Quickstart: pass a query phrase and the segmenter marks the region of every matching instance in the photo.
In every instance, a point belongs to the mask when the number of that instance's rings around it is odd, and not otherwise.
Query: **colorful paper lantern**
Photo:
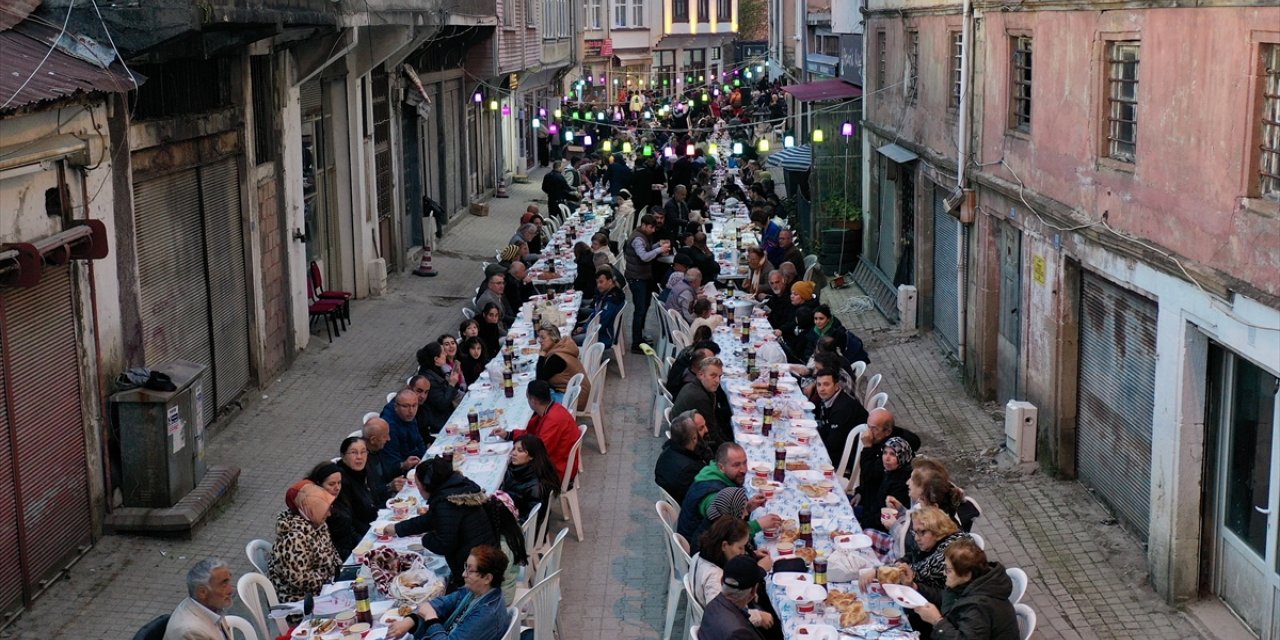
[[[556,123],[552,122],[548,127],[548,134],[552,135],[556,135],[559,131],[559,127]]]
[[[812,142],[817,143],[824,142],[824,132],[820,129],[814,129],[811,135]]]
[[[710,143],[708,147],[708,152],[713,155],[717,154],[718,149],[718,145],[714,143]]]
[[[593,144],[593,140],[591,135],[585,135],[583,139],[583,144],[586,146],[590,146]]]
[[[533,129],[538,129],[540,126],[541,122],[539,118],[536,117],[531,119],[531,125]]]
[[[497,111],[499,108],[499,102],[496,100],[491,100],[489,103],[489,107],[491,111]]]
[[[674,158],[675,154],[674,149],[669,145],[664,148],[664,156],[668,158]]]
[[[602,150],[608,152],[612,151],[612,141],[607,139],[602,142]]]
[[[732,147],[732,151],[734,155],[741,155],[743,152],[743,146],[741,142],[735,142]]]
[[[795,144],[795,139],[793,135],[786,135],[783,140],[784,144],[784,148],[792,148]]]
[[[478,90],[473,96],[474,103],[479,104],[483,102],[483,96]]]
[[[558,119],[562,117],[562,110],[558,108],[554,110],[553,114],[556,119]]]
[[[764,138],[761,138],[758,143],[757,148],[758,152],[767,152],[770,147],[768,140]]]
[[[643,148],[643,156],[649,157],[653,155],[653,147],[650,145],[645,145]],[[626,144],[629,146],[629,143]]]
[[[687,144],[685,150],[685,154],[688,156],[693,156],[695,153],[695,144]]]
[[[851,121],[847,121],[842,124],[841,133],[844,137],[848,138],[854,135],[854,125]]]
[[[503,104],[501,108],[501,112],[503,116],[507,116],[511,115],[511,110],[509,105]]]

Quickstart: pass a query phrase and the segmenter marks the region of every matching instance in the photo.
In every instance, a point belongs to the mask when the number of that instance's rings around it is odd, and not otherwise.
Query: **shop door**
[[[896,178],[898,165],[885,158],[880,158],[879,203],[879,212],[877,228],[876,257],[875,264],[886,277],[892,278],[897,269],[898,247],[897,185]]]
[[[443,143],[439,148],[444,151],[440,159],[444,176],[444,191],[442,195],[447,199],[446,211],[451,214],[468,205],[466,185],[468,173],[464,164],[466,158],[464,142],[468,129],[463,114],[461,80],[451,80],[443,84],[438,134]]]
[[[1081,287],[1078,386],[1077,470],[1079,479],[1088,486],[1143,540],[1147,538],[1150,516],[1151,462],[1156,356],[1156,304],[1090,273],[1085,273]]]
[[[1019,362],[1021,318],[1021,231],[1005,221],[998,224],[998,250],[1000,258],[1000,300],[997,345],[997,401],[1002,405],[1009,400],[1018,398]]]
[[[949,214],[943,200],[943,189],[935,185],[933,200],[934,241],[933,246],[933,322],[935,333],[945,348],[952,353],[956,353],[961,329],[959,319],[959,288],[964,276],[960,268],[961,243],[963,236],[962,226],[959,220]]]
[[[1277,377],[1215,344],[1211,348],[1207,385],[1208,407],[1205,418],[1217,435],[1217,459],[1209,461],[1217,471],[1212,478],[1216,490],[1212,497],[1214,546],[1213,591],[1263,640],[1280,640],[1280,548],[1280,418],[1277,414]]]
[[[304,208],[307,262],[317,262],[320,268],[323,281],[332,286],[337,280],[338,270],[334,264],[340,255],[336,249],[338,234],[337,221],[337,173],[334,149],[332,112],[326,108],[325,81],[314,79],[303,84],[300,91]]]
[[[92,542],[84,418],[81,411],[81,390],[75,296],[70,266],[46,268],[37,286],[28,289],[0,289],[0,508],[0,596],[0,611],[11,610],[37,597],[67,565],[85,551]]]

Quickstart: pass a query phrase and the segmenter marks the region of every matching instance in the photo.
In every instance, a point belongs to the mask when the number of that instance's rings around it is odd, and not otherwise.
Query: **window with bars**
[[[877,56],[876,79],[880,88],[884,88],[887,84],[887,33],[882,30],[877,32]]]
[[[905,92],[908,105],[915,105],[917,98],[917,81],[919,74],[919,31],[912,30],[907,32],[908,47],[907,56],[907,74]]]
[[[672,8],[672,18],[674,21],[687,22],[690,16],[690,0],[672,0],[671,6]]]
[[[1280,200],[1280,44],[1270,43],[1262,45],[1261,58],[1263,77],[1263,89],[1261,118],[1258,196],[1274,200]]]
[[[260,163],[269,162],[275,159],[276,133],[274,125],[275,99],[271,57],[267,55],[250,56],[250,67],[255,158],[255,162]]]
[[[962,78],[963,46],[962,32],[954,31],[951,34],[951,72],[950,76],[951,84],[951,90],[949,102],[950,109],[958,109],[960,105]]]
[[[1136,159],[1139,56],[1140,50],[1138,41],[1112,41],[1107,44],[1107,117],[1108,121],[1107,140],[1107,157],[1126,163],[1133,163]]]
[[[1032,94],[1032,39],[1028,36],[1017,36],[1012,39],[1010,114],[1010,128],[1025,133],[1030,133]]]

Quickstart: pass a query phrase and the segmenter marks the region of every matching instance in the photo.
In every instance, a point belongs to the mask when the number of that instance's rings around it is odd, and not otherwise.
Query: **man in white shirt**
[[[181,602],[171,615],[165,631],[164,640],[231,640],[232,634],[224,616],[232,604],[235,586],[228,564],[218,558],[208,558],[197,563],[187,574],[188,597]]]

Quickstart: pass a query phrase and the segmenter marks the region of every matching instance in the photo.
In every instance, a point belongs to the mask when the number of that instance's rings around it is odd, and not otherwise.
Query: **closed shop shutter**
[[[1152,430],[1156,360],[1156,304],[1092,274],[1085,272],[1081,289],[1080,320],[1077,448],[1077,470],[1079,478],[1114,509],[1118,517],[1145,539],[1149,533]]]
[[[213,370],[217,406],[222,407],[233,401],[250,381],[249,327],[243,231],[237,159],[229,158],[200,168],[201,197],[204,213],[207,266],[214,355]],[[211,421],[213,416],[206,411],[205,418]]]
[[[17,492],[16,507],[23,517],[16,535],[21,542],[16,555],[6,555],[5,565],[18,564],[19,556],[26,571],[25,580],[18,580],[31,598],[44,587],[40,583],[63,569],[68,562],[92,542],[84,422],[81,410],[80,371],[74,295],[70,266],[46,269],[37,287],[7,290],[0,294],[4,323],[0,330],[3,336],[5,395],[4,423],[15,443],[4,466],[16,472],[17,484],[4,493]],[[6,580],[0,591],[6,599],[12,596],[12,581]],[[5,501],[0,509],[14,509],[14,503]],[[6,517],[4,529],[18,519]]]
[[[228,158],[194,169],[185,170],[134,184],[143,341],[148,367],[181,358],[209,366],[201,410],[205,426],[216,418],[218,410],[233,401],[250,381],[249,329],[243,223],[237,158]]]
[[[211,366],[213,358],[209,337],[209,297],[205,273],[199,176],[196,169],[188,169],[150,180],[135,183],[135,223],[139,270],[140,312],[146,366],[156,366],[179,358]],[[217,415],[214,394],[205,392],[203,415],[207,422]]]
[[[936,334],[947,348],[954,352],[958,346],[960,334],[958,302],[959,296],[958,253],[959,242],[963,232],[959,220],[949,215],[941,197],[941,188],[934,188],[933,209],[934,235],[933,260],[933,322]]]
[[[17,499],[14,481],[14,461],[10,445],[13,426],[7,407],[7,397],[4,376],[0,376],[0,523],[17,523]],[[0,617],[22,606],[22,576],[19,561],[18,533],[16,526],[0,526],[0,556],[8,560],[0,563]]]
[[[461,80],[451,80],[444,83],[440,110],[439,132],[444,141],[442,164],[445,174],[446,211],[452,213],[469,204],[466,189],[462,135],[466,132],[461,113]]]

